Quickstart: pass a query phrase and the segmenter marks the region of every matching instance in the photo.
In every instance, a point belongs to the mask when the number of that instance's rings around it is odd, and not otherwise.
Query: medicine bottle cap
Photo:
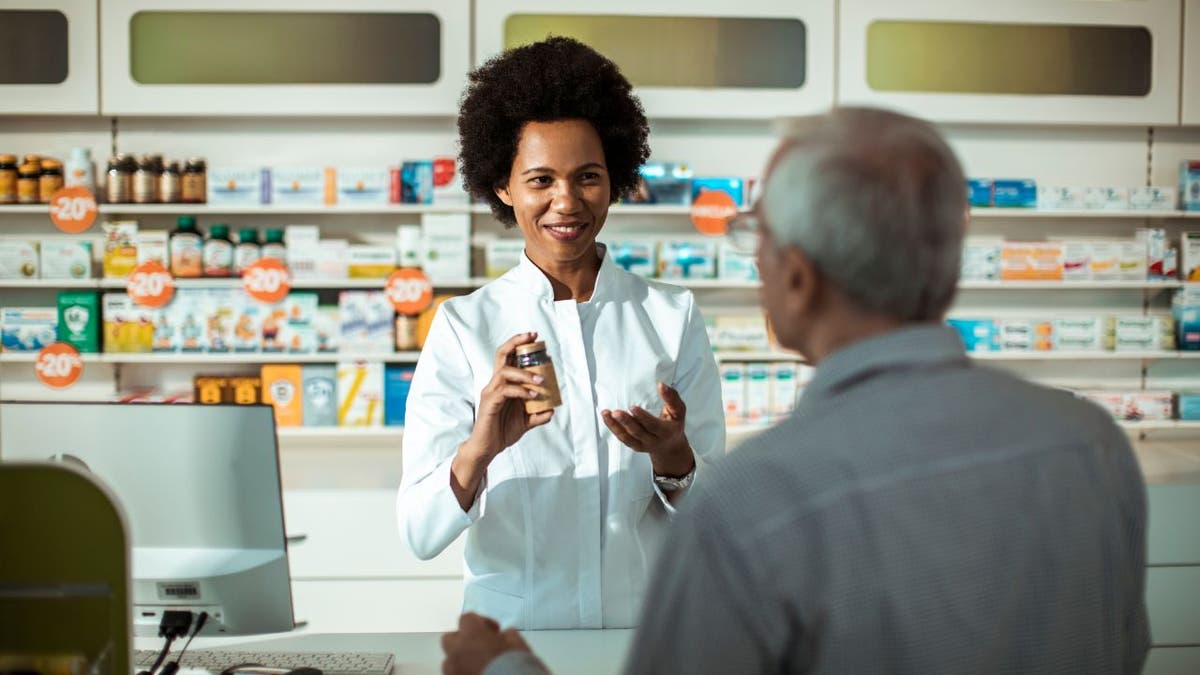
[[[240,244],[241,243],[257,243],[257,231],[252,228],[240,228],[238,234]]]
[[[545,341],[537,341],[535,342],[518,346],[515,351],[517,355],[533,353],[546,350]]]
[[[177,218],[177,227],[184,229],[194,229],[196,226],[196,220],[194,216],[181,216]]]

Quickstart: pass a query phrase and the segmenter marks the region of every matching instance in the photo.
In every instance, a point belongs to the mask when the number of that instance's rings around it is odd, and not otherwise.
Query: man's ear
[[[511,207],[513,204],[512,198],[508,189],[507,184],[502,185],[497,185],[494,189],[495,193],[501,200],[505,204]]]
[[[781,277],[787,296],[790,314],[797,316],[810,314],[817,306],[823,281],[820,271],[807,253],[797,246],[783,246],[779,252]]]

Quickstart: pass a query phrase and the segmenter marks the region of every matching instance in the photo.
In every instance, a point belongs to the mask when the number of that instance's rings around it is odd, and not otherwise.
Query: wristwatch
[[[656,485],[664,492],[675,492],[687,489],[694,480],[696,473],[696,466],[694,465],[691,471],[681,477],[662,476],[655,474],[653,478]]]

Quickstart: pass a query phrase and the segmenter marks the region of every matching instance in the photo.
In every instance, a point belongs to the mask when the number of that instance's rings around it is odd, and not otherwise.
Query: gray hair
[[[762,212],[777,241],[798,246],[811,258],[820,271],[862,307],[910,322],[942,319],[954,297],[958,281],[966,212],[965,177],[955,154],[932,125],[921,120],[881,109],[844,107],[808,120],[790,134],[776,157],[763,193]]]

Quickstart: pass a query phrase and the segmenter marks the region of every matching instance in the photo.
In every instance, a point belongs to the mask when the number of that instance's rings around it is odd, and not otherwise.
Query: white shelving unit
[[[282,440],[299,441],[305,444],[331,443],[344,441],[379,442],[395,441],[398,445],[403,436],[403,427],[395,426],[365,427],[277,427],[277,436]]]
[[[300,354],[288,353],[120,353],[81,354],[84,363],[127,364],[212,364],[216,365],[233,364],[262,364],[273,363],[292,364],[315,363],[333,363],[343,361],[365,361],[391,363],[416,363],[420,352],[406,352],[376,353],[352,352],[337,352]],[[0,362],[35,362],[37,352],[7,352],[0,355]]]

